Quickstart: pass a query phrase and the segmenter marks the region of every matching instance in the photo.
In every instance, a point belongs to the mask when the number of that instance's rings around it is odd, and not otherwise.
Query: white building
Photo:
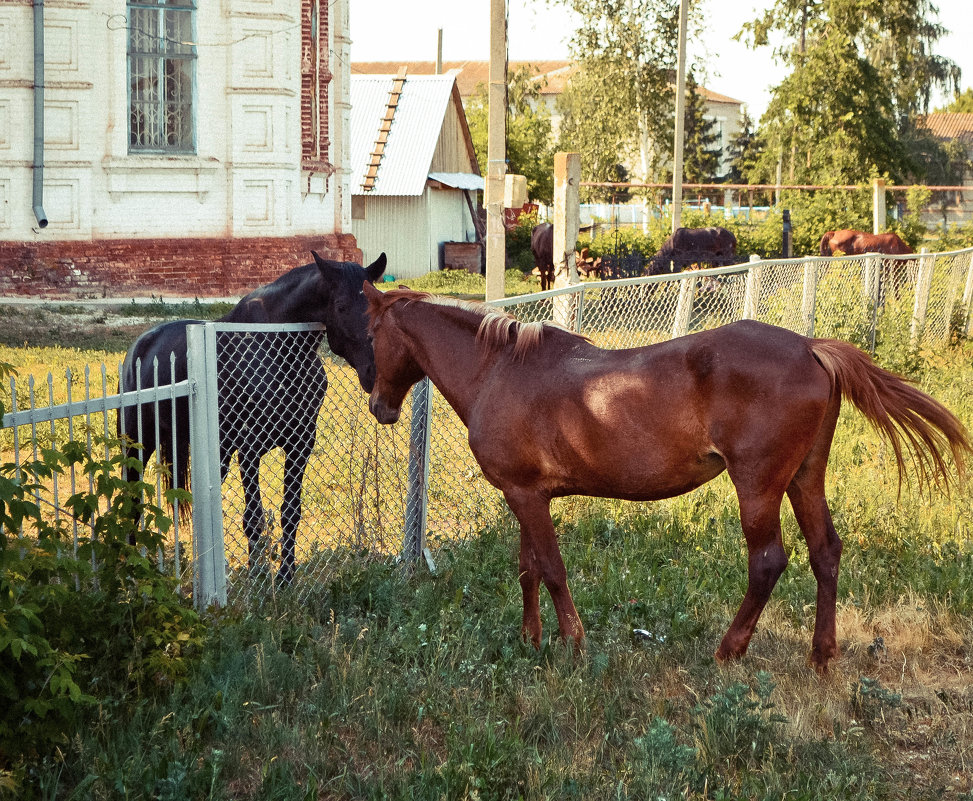
[[[235,0],[198,4],[191,0],[53,0],[39,4],[0,3],[0,291],[35,294],[110,294],[135,290],[159,294],[200,295],[238,294],[310,259],[310,246],[336,258],[361,258],[350,231],[348,0]]]

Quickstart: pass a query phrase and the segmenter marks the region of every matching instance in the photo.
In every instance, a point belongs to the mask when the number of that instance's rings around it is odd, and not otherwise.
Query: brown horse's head
[[[395,305],[426,297],[423,293],[414,292],[404,288],[383,293],[366,281],[362,287],[367,301],[368,328],[375,356],[375,378],[369,401],[369,410],[380,424],[393,424],[399,419],[402,404],[409,389],[423,377],[424,373],[412,355],[407,339],[401,335],[396,317]]]

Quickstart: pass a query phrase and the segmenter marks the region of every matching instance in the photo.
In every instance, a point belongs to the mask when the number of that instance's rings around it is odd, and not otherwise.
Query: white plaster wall
[[[196,14],[196,154],[188,155],[128,154],[127,9],[124,0],[49,0],[45,5],[45,156],[44,207],[50,223],[46,229],[37,228],[31,208],[33,144],[32,116],[33,100],[32,7],[26,4],[0,3],[0,240],[25,241],[127,237],[224,237],[318,235],[340,232],[344,218],[335,198],[350,178],[346,168],[334,176],[302,172],[300,138],[300,0],[251,0],[201,4]],[[330,113],[347,114],[349,79],[333,61],[335,78],[330,88]],[[347,0],[330,3],[332,41],[347,51]],[[346,157],[346,126],[332,124],[330,160]]]

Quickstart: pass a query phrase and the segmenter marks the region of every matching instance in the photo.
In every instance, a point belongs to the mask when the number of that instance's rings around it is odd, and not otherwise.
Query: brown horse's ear
[[[363,292],[367,301],[370,303],[380,303],[384,297],[384,293],[377,289],[370,280],[363,281]]]

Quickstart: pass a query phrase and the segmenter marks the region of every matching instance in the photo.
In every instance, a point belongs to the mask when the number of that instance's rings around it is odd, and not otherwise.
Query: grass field
[[[545,646],[538,652],[521,642],[516,525],[503,513],[477,537],[461,544],[438,543],[436,575],[406,573],[391,560],[350,563],[299,601],[284,590],[258,604],[214,613],[188,683],[98,705],[54,758],[36,766],[33,785],[42,798],[119,799],[973,799],[973,496],[969,487],[951,494],[898,487],[891,454],[855,411],[845,405],[832,455],[828,494],[836,525],[845,545],[839,584],[838,638],[842,653],[828,677],[818,677],[805,663],[813,623],[815,587],[804,546],[788,506],[782,516],[790,560],[744,661],[720,666],[711,658],[745,588],[746,556],[733,489],[725,476],[686,496],[650,505],[579,498],[560,500],[554,507],[572,593],[589,635],[585,652],[577,657],[557,641],[553,607],[542,589]],[[973,426],[973,347],[968,344],[926,354],[914,374],[920,385]],[[65,356],[20,348],[23,365]],[[105,356],[72,351],[81,361]]]

